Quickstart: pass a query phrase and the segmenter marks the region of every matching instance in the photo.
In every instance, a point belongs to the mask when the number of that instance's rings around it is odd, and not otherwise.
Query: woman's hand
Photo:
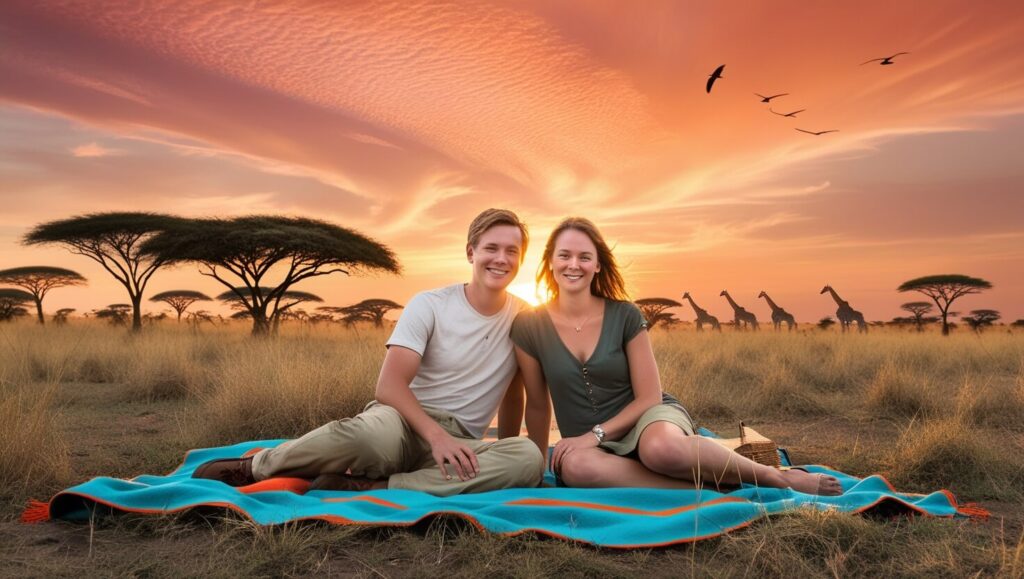
[[[552,453],[551,464],[551,470],[556,473],[560,472],[561,462],[567,454],[577,450],[593,448],[597,447],[599,443],[596,435],[591,432],[588,432],[575,437],[561,439],[555,446]]]

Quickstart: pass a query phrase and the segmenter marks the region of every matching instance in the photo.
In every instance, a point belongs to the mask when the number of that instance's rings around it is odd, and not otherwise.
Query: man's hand
[[[475,477],[479,472],[479,465],[477,457],[471,449],[446,432],[442,431],[432,439],[428,440],[434,460],[438,465],[442,474],[447,480],[451,480],[452,476],[446,467],[446,462],[453,468],[461,481],[465,481]]]
[[[556,473],[560,472],[561,463],[566,455],[576,450],[594,448],[599,444],[596,436],[592,432],[588,432],[575,437],[562,439],[557,442],[552,453],[551,464],[551,470]]]

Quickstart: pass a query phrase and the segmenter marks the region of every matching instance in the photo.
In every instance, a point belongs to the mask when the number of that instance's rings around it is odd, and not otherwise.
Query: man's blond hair
[[[521,231],[522,243],[520,258],[520,262],[524,259],[529,241],[529,234],[526,226],[513,211],[502,209],[490,208],[482,212],[471,222],[468,232],[468,244],[472,247],[476,247],[481,236],[488,230],[497,225],[509,225],[517,227]]]

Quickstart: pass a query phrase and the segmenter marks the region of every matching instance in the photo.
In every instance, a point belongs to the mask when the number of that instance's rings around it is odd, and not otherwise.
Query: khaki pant
[[[278,476],[312,478],[325,473],[340,474],[349,471],[352,475],[376,479],[388,479],[388,488],[418,490],[441,496],[494,490],[512,487],[537,487],[542,479],[544,460],[538,448],[526,437],[512,437],[490,443],[472,438],[450,413],[429,409],[424,410],[445,430],[477,454],[480,471],[475,478],[460,482],[453,468],[446,466],[453,477],[449,481],[442,475],[431,453],[430,446],[410,428],[396,409],[373,401],[357,416],[331,422],[298,438],[259,452],[253,457],[252,472],[257,480]]]

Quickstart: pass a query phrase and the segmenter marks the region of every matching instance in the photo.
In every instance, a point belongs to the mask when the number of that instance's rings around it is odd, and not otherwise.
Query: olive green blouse
[[[615,416],[634,399],[629,365],[625,350],[626,344],[648,325],[638,308],[631,302],[605,300],[605,310],[597,346],[588,360],[581,362],[569,350],[561,340],[545,306],[519,313],[512,325],[511,338],[516,345],[539,362],[550,391],[557,423],[563,437],[577,436],[591,430],[594,425],[603,423]],[[663,394],[663,402],[678,403],[671,395]]]

